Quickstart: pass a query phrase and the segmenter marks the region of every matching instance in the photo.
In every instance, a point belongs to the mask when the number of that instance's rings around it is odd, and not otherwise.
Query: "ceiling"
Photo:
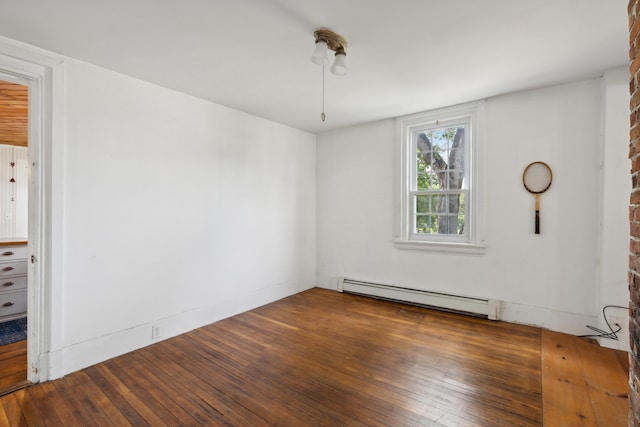
[[[300,129],[314,133],[512,92],[600,76],[608,68],[628,64],[628,35],[627,0],[190,0],[186,1],[164,0],[0,0],[0,35],[37,46]],[[347,39],[347,76],[326,75],[326,123],[320,120],[322,97],[322,69],[308,60],[314,47],[313,30],[327,26]]]

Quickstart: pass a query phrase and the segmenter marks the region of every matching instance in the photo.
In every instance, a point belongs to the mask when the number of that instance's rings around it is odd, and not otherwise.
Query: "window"
[[[479,102],[401,117],[397,120],[400,143],[399,198],[396,239],[396,245],[401,248],[421,249],[450,252],[482,253],[484,249],[481,230],[482,222],[480,204],[480,182],[478,178],[479,160],[479,124],[483,103]]]

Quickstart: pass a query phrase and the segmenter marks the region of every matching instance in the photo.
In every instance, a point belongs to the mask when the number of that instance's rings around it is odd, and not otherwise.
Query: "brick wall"
[[[640,293],[640,172],[640,36],[640,0],[630,0],[628,8],[630,35],[630,92],[631,96],[630,107],[630,123],[631,127],[630,136],[629,156],[631,163],[632,192],[630,198],[630,246],[629,269],[630,310],[630,345],[631,349],[630,358],[630,389],[629,400],[630,404],[629,419],[629,426],[640,426]]]

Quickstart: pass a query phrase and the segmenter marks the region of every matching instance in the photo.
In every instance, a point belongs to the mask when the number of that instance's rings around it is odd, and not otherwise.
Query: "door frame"
[[[28,335],[27,349],[28,381],[35,383],[61,377],[64,373],[63,354],[62,303],[62,226],[63,200],[62,171],[64,135],[63,119],[64,107],[62,100],[64,92],[64,62],[59,58],[33,47],[0,37],[0,79],[28,86],[28,138],[30,170],[28,236],[28,301],[27,305]]]

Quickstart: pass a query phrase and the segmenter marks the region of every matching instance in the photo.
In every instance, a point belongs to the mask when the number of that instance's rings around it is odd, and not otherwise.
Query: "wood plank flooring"
[[[628,378],[629,366],[628,357],[622,359],[617,357],[621,352],[616,352],[568,335],[550,331],[542,331],[542,369],[544,420],[546,425],[578,426],[582,425],[597,426],[609,426],[626,425],[626,415],[628,411]],[[625,414],[624,420],[620,414]]]
[[[27,341],[25,340],[10,344],[0,347],[0,396],[23,386],[27,383]]]
[[[567,426],[588,425],[613,427],[626,425],[628,363],[622,352],[604,349],[573,337],[524,326],[473,318],[319,289],[313,289],[110,360],[57,380],[32,386],[0,397],[0,426],[87,426],[198,425],[217,426],[542,426]]]

